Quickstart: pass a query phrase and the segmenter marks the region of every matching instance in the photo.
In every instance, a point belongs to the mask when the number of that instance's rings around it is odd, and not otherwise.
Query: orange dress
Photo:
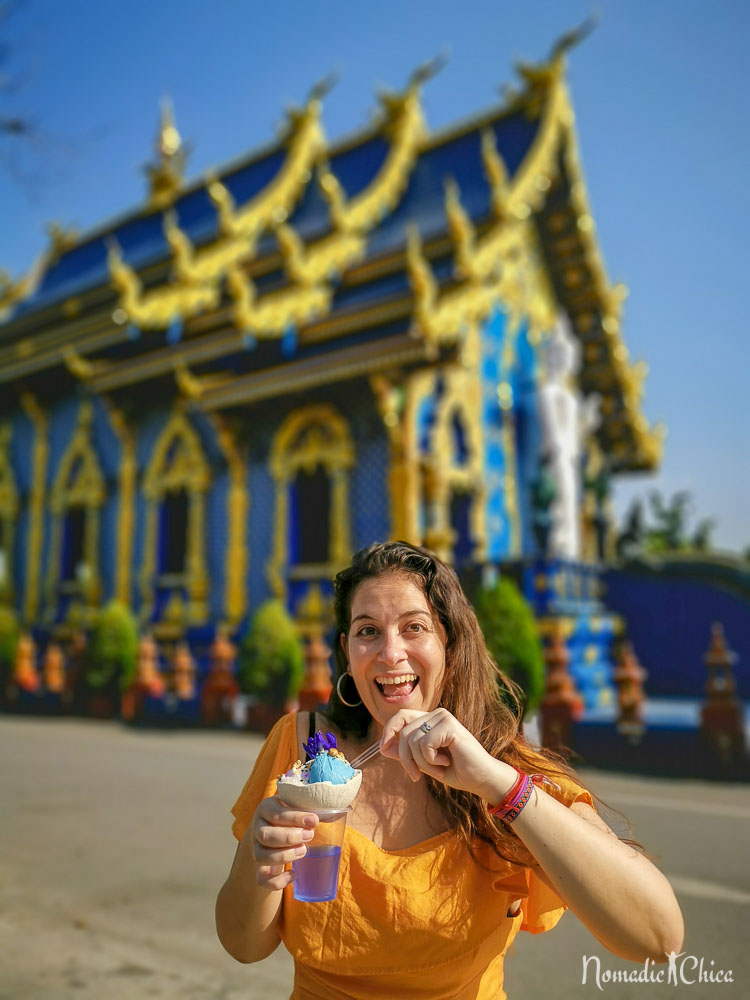
[[[405,850],[385,851],[354,829],[347,828],[342,848],[337,899],[328,902],[311,903],[295,901],[291,884],[284,891],[280,929],[282,940],[295,961],[294,1000],[503,1000],[503,958],[519,929],[539,934],[555,926],[567,906],[530,870],[498,858],[487,845],[478,842],[475,852],[490,872],[473,862],[465,847],[450,830]],[[233,832],[241,840],[261,799],[276,793],[276,779],[298,756],[296,714],[289,714],[275,725],[262,749],[252,773],[232,811],[235,817]],[[563,792],[551,792],[567,806],[578,800],[593,804],[590,794],[573,782],[557,780]],[[508,907],[519,898],[523,900],[517,917],[507,917]]]

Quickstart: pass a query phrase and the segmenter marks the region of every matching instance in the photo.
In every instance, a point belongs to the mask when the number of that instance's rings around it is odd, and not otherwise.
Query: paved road
[[[166,1000],[287,1000],[291,986],[291,961],[282,948],[260,965],[241,967],[221,951],[213,928],[213,900],[235,853],[228,810],[252,766],[261,740],[236,733],[134,733],[117,724],[75,720],[39,720],[2,717],[0,731],[0,1000],[134,1000],[156,997]],[[570,913],[553,933],[534,937],[522,934],[507,962],[507,988],[511,1000],[566,1000],[601,995],[618,1000],[659,1000],[666,997],[735,998],[750,996],[750,867],[747,861],[750,826],[750,797],[747,787],[634,778],[586,771],[587,780],[606,802],[628,813],[637,834],[672,880],[686,917],[686,954],[704,958],[704,970],[732,969],[735,983],[651,984],[594,983],[594,962],[586,985],[582,984],[582,955],[599,955],[601,973],[638,970],[606,952]]]

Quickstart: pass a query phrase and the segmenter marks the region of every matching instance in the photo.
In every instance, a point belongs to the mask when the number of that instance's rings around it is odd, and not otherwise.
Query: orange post
[[[545,648],[544,655],[547,669],[545,694],[540,706],[540,732],[542,745],[549,748],[570,747],[573,721],[581,717],[583,706],[583,702],[568,671],[569,655],[559,622],[555,622]]]
[[[736,696],[736,687],[732,672],[737,656],[728,648],[722,624],[717,622],[713,624],[711,641],[704,660],[709,672],[706,688],[706,699],[701,710],[701,737],[709,752],[724,768],[741,761],[745,752],[745,740],[743,708]]]

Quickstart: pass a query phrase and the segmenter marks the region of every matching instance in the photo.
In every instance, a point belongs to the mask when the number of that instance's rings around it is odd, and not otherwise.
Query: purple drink
[[[293,862],[293,869],[295,874],[294,887],[294,895],[297,900],[312,902],[328,901],[336,897],[341,847],[336,845],[324,844],[319,846],[308,846],[307,854],[302,858]]]

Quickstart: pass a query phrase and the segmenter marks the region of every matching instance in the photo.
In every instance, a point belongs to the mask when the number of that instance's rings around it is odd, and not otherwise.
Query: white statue
[[[552,523],[548,555],[577,561],[581,556],[581,537],[580,522],[581,500],[582,456],[585,440],[598,423],[598,396],[585,401],[576,387],[575,378],[580,366],[580,346],[571,333],[567,318],[560,314],[553,332],[542,347],[542,383],[538,393],[539,413],[542,431],[542,454],[548,458],[547,471],[554,481],[558,493],[551,509]]]

